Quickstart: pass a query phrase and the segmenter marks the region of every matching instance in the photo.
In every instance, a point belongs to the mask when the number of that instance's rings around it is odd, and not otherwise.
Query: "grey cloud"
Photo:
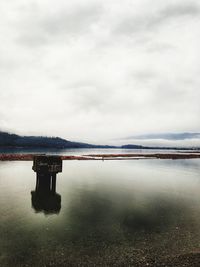
[[[112,97],[112,90],[107,90],[108,88],[96,84],[89,83],[84,85],[86,86],[80,85],[72,88],[71,91],[71,98],[75,104],[76,111],[81,112],[85,111],[83,112],[93,111],[100,112],[103,114],[106,112],[108,103],[110,98]]]
[[[25,29],[22,32],[18,37],[18,41],[32,46],[36,46],[54,40],[60,36],[63,38],[69,37],[70,38],[79,35],[87,33],[91,31],[91,26],[98,21],[101,15],[102,11],[102,6],[93,4],[94,5],[81,5],[75,8],[65,8],[58,10],[52,14],[47,14],[41,15],[39,11],[34,15],[27,17],[20,22],[24,25],[21,27]]]
[[[177,140],[194,139],[200,139],[200,133],[191,133],[185,132],[183,133],[169,133],[149,134],[133,136],[126,138],[127,139],[156,139],[173,140]]]
[[[173,5],[166,7],[163,11],[162,9],[161,15],[162,17],[167,19],[170,18],[175,18],[181,16],[195,16],[200,14],[200,8],[198,4],[192,3],[186,4]]]
[[[42,28],[50,34],[58,34],[62,33],[69,34],[76,34],[81,32],[85,32],[89,31],[92,24],[99,19],[99,17],[102,11],[102,7],[98,5],[93,5],[95,6],[87,6],[89,7],[84,6],[80,7],[77,9],[71,11],[65,10],[60,11],[56,16],[48,17],[41,22],[41,24]]]
[[[141,70],[133,73],[133,77],[141,82],[142,81],[148,81],[157,77],[156,73],[150,70]]]
[[[179,83],[170,82],[164,79],[160,79],[160,81],[158,81],[158,85],[154,87],[154,92],[152,95],[152,105],[157,108],[160,106],[160,108],[162,111],[162,113],[165,109],[165,112],[175,112],[179,113],[180,110],[183,113],[187,111],[183,109],[185,108],[184,107],[190,94],[196,90],[194,89],[190,90],[189,92],[183,83],[182,85],[180,80],[179,79]]]
[[[146,50],[147,52],[151,53],[155,53],[170,52],[176,52],[177,48],[176,50],[176,47],[167,43],[156,43],[149,45]]]
[[[174,4],[168,5],[168,6],[153,13],[147,12],[148,13],[144,15],[134,16],[130,15],[117,24],[116,28],[114,29],[114,33],[129,34],[133,34],[150,31],[157,29],[157,28],[165,23],[166,23],[173,19],[177,19],[184,16],[193,17],[199,16],[200,14],[200,9],[199,5],[190,3],[190,4],[181,3],[179,4]]]

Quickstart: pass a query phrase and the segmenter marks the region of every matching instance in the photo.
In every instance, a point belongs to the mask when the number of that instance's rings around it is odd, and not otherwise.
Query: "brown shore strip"
[[[0,161],[32,161],[34,156],[38,154],[0,154]],[[61,155],[62,160],[84,160],[88,158],[80,156],[72,156],[74,155],[67,156],[63,156]]]
[[[130,159],[128,160],[141,159],[150,159],[148,158],[155,159],[170,159],[174,160],[179,159],[191,159],[200,158],[200,153],[198,152],[196,153],[150,153],[152,154],[144,153],[124,154],[92,154],[79,156],[71,155],[64,155],[66,156],[61,155],[62,160],[125,160]],[[0,161],[32,161],[35,154],[0,154]]]
[[[182,154],[178,153],[141,153],[136,153],[132,154],[97,154],[83,155],[86,156],[93,157],[102,159],[102,158],[106,160],[107,158],[111,159],[109,158],[138,158],[136,159],[144,158],[148,158],[167,159],[185,159],[200,158],[200,153],[195,153],[197,154],[191,153],[186,153]]]

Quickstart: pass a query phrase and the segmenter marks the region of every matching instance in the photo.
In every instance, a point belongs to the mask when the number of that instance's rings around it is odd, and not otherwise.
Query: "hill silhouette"
[[[59,137],[53,137],[33,136],[21,136],[19,135],[6,132],[0,131],[0,147],[16,147],[37,148],[55,148],[59,149],[70,148],[113,148],[113,146],[96,145],[85,143],[79,142],[75,142],[63,139]]]

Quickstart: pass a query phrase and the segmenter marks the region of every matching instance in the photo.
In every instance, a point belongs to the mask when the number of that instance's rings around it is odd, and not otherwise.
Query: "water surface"
[[[38,210],[32,201],[31,191],[35,191],[36,179],[35,174],[32,170],[32,162],[0,162],[0,186],[1,190],[0,201],[0,266],[82,266],[161,266],[161,263],[168,262],[175,257],[195,252],[200,250],[200,160],[160,160],[145,159],[146,160],[110,161],[64,161],[63,172],[57,175],[57,194],[61,196],[61,207],[56,211]]]

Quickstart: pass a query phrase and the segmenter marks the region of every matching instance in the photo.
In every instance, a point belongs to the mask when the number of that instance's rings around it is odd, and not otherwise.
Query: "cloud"
[[[198,1],[172,0],[166,2],[158,0],[125,0],[122,5],[120,0],[95,1],[87,0],[83,3],[79,0],[69,2],[62,0],[56,2],[52,0],[34,1],[17,0],[13,2],[2,0],[0,4],[0,23],[1,27],[0,44],[0,105],[1,127],[22,134],[54,135],[74,140],[105,143],[109,139],[149,132],[200,132],[199,118],[200,108],[199,104],[200,92],[199,88],[200,84],[199,71],[200,65],[198,57],[200,44],[199,31],[200,26]]]
[[[79,3],[79,5],[71,6],[63,5],[48,13],[47,12],[43,13],[38,7],[35,11],[29,10],[31,16],[22,17],[20,23],[21,28],[23,29],[21,33],[18,37],[19,42],[29,45],[33,46],[42,45],[46,43],[60,40],[59,38],[60,36],[62,41],[64,40],[73,38],[77,38],[82,34],[84,35],[89,33],[92,29],[92,25],[96,23],[100,18],[102,11],[101,5],[97,4],[83,4],[85,5]]]
[[[199,4],[195,3],[191,3],[185,2],[187,3],[183,3],[171,5],[162,10],[161,14],[163,17],[163,19],[167,19],[180,17],[183,16],[190,16],[194,17],[195,16],[199,16],[200,14],[200,8]]]
[[[102,9],[100,6],[94,5],[92,6],[83,6],[73,10],[70,12],[65,10],[61,10],[60,13],[56,14],[56,16],[49,17],[45,19],[42,21],[43,27],[43,29],[47,31],[50,34],[68,34],[70,33],[77,34],[81,32],[87,32],[95,21],[97,21],[101,13]]]
[[[161,134],[148,134],[135,136],[127,138],[128,139],[135,139],[148,140],[155,139],[172,140],[178,140],[195,139],[200,139],[200,133],[163,133]]]
[[[128,16],[123,18],[122,20],[118,22],[114,31],[115,34],[124,34],[122,35],[131,34],[140,34],[145,32],[149,32],[151,33],[161,28],[162,29],[164,25],[173,21],[176,21],[181,18],[186,19],[196,18],[194,17],[200,18],[200,6],[196,3],[181,2],[177,1],[179,3],[173,2],[173,4],[168,4],[165,7],[161,6],[156,8],[151,6],[146,10],[144,10],[144,14],[128,14]]]

